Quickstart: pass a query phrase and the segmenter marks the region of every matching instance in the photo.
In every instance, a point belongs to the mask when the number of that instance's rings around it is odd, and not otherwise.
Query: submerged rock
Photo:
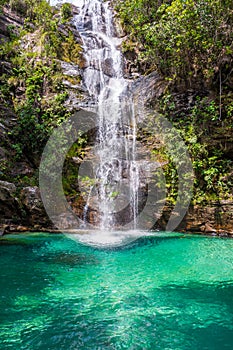
[[[62,254],[57,254],[46,256],[42,259],[49,263],[63,265],[67,265],[70,267],[86,265],[92,264],[90,265],[97,265],[98,261],[94,256],[84,255],[86,254],[70,253],[71,254],[64,253],[60,253]]]

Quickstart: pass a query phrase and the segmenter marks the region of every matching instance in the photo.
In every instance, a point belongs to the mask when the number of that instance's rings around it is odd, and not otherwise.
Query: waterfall
[[[83,82],[96,107],[96,112],[98,116],[98,134],[94,150],[97,161],[95,172],[96,182],[96,193],[98,205],[99,220],[98,224],[101,229],[118,227],[126,222],[132,222],[131,228],[136,228],[138,208],[139,171],[136,159],[136,123],[133,102],[126,100],[127,81],[123,76],[124,68],[123,57],[119,48],[121,40],[116,36],[113,21],[113,13],[109,3],[101,0],[76,0],[72,3],[78,7],[80,13],[74,17],[74,23],[80,34],[83,44],[83,48],[86,65],[83,74]],[[90,201],[90,192],[85,207],[84,217],[87,221],[87,212]]]
[[[75,72],[82,75],[82,91],[89,91],[85,101],[75,97],[73,89],[69,97],[76,100],[72,107],[77,106],[77,112],[65,120],[51,135],[43,151],[39,172],[39,180],[41,196],[46,212],[53,223],[61,230],[69,228],[75,231],[81,227],[85,233],[76,239],[91,243],[122,244],[145,234],[140,230],[153,229],[163,214],[163,208],[166,202],[167,186],[163,166],[168,164],[159,153],[160,147],[164,149],[176,168],[178,179],[177,200],[166,225],[166,230],[172,231],[177,228],[186,213],[192,197],[193,181],[194,177],[191,160],[186,147],[179,133],[165,117],[148,109],[145,103],[161,93],[166,85],[155,71],[148,76],[135,79],[125,78],[124,59],[120,50],[121,39],[117,37],[114,27],[113,14],[109,2],[102,0],[72,0],[76,8],[73,20],[78,32],[78,42],[82,41],[84,62],[82,68],[72,63],[68,65],[69,69],[74,67]],[[64,165],[68,153],[75,141],[80,141],[79,135],[83,141],[88,136],[90,143],[83,151],[81,157],[72,157],[72,165],[77,166],[78,174],[73,187],[78,193],[67,200],[62,182]],[[137,145],[137,127],[143,132]],[[163,226],[167,216],[166,211],[161,221]],[[92,230],[93,226],[100,230]],[[66,64],[61,62],[63,69]]]

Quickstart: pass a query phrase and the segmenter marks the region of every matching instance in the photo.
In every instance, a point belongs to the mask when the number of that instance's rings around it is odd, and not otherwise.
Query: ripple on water
[[[233,342],[233,261],[232,257],[233,241],[228,239],[224,240],[216,238],[163,233],[148,233],[135,241],[120,247],[90,246],[72,239],[64,235],[43,235],[37,234],[17,235],[18,244],[0,245],[0,268],[2,281],[0,311],[1,316],[0,337],[0,349],[39,349],[43,350],[72,349],[162,349],[231,349]],[[3,238],[16,244],[16,235]]]

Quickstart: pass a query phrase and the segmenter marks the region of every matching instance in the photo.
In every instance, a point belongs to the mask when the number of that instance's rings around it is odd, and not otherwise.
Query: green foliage
[[[60,16],[58,10],[50,6],[46,0],[11,0],[10,4],[11,10],[24,17],[24,26],[21,30],[18,37],[11,35],[10,40],[2,45],[0,53],[0,57],[2,61],[10,62],[11,66],[11,72],[2,74],[0,78],[1,80],[1,102],[5,105],[14,110],[17,117],[17,122],[13,127],[9,135],[11,139],[11,147],[15,155],[15,160],[23,159],[26,156],[35,167],[39,164],[40,156],[47,140],[54,128],[59,125],[70,115],[65,106],[65,102],[68,96],[62,82],[63,77],[60,65],[58,59],[72,60],[73,55],[73,62],[78,63],[81,53],[81,47],[75,42],[75,38],[69,27],[66,28],[70,35],[67,36],[60,31],[59,26],[63,16],[67,17],[69,12],[70,5],[62,6],[62,12]],[[14,33],[14,28],[8,28],[10,32]]]
[[[46,26],[50,26],[50,22],[53,22],[54,9],[52,8],[46,0],[10,0],[9,3],[10,8],[12,11],[25,18],[26,22],[34,23],[36,25],[46,27]]]
[[[228,131],[226,127],[222,129],[222,121],[219,120],[219,108],[215,101],[205,97],[197,97],[194,104],[185,113],[181,112],[176,115],[174,115],[178,108],[174,100],[173,95],[168,92],[164,96],[160,103],[160,109],[164,116],[172,121],[174,126],[179,132],[182,138],[185,142],[191,159],[195,175],[194,186],[194,193],[193,202],[202,204],[211,200],[218,200],[231,198],[232,194],[233,185],[230,179],[231,177],[226,174],[231,174],[232,162],[224,153],[224,144],[219,143],[219,138],[224,140],[225,134]],[[172,163],[172,161],[166,154],[166,147],[159,150],[162,161],[168,161],[164,168],[167,184],[169,202],[174,202],[177,194],[177,175],[175,167]],[[232,104],[227,107],[231,110]]]
[[[15,12],[19,15],[23,16],[27,15],[27,11],[28,11],[30,5],[29,2],[28,2],[24,0],[10,0],[9,3],[10,9],[14,12]]]
[[[63,3],[61,7],[61,14],[62,22],[65,23],[72,17],[72,7],[70,3]]]
[[[64,106],[64,102],[67,96],[65,92],[60,91],[61,86],[58,79],[54,79],[58,74],[59,67],[51,61],[37,60],[36,62],[32,61],[28,61],[28,57],[26,56],[19,61],[17,57],[11,60],[14,64],[12,71],[13,74],[8,78],[7,82],[10,92],[14,96],[13,101],[15,111],[18,117],[16,126],[12,129],[11,136],[15,143],[12,146],[16,153],[16,158],[20,158],[24,154],[37,162],[47,139],[52,131],[54,126],[58,125],[69,115]],[[24,90],[24,95],[19,97],[17,92]]]
[[[0,0],[0,14],[2,11],[2,7],[9,1],[5,0]]]
[[[81,193],[80,183],[82,187],[90,189],[93,184],[93,179],[91,179],[87,176],[80,177],[79,172],[79,166],[74,159],[80,159],[80,164],[85,154],[84,148],[87,143],[87,136],[79,134],[76,142],[72,146],[67,154],[63,170],[63,176],[62,181],[65,195],[69,196],[70,198],[73,196],[77,197],[77,193]]]
[[[129,35],[129,39],[137,42],[141,60],[147,61],[150,65],[151,69],[157,69],[169,80],[177,83],[183,81],[186,87],[191,87],[198,79],[200,83],[207,86],[212,83],[215,75],[224,65],[228,58],[230,60],[233,50],[232,42],[233,36],[233,4],[231,0],[219,1],[221,0],[176,0],[168,1],[135,0],[131,1],[115,1],[118,12],[124,27]]]
[[[81,59],[81,54],[82,50],[80,45],[79,44],[75,42],[74,34],[70,31],[69,30],[69,34],[65,41],[62,44],[62,59],[67,62],[73,62],[77,64],[79,64]]]
[[[68,27],[68,37],[59,30],[59,23],[65,24],[72,15],[72,9],[71,4],[65,3],[60,7],[60,14],[58,13],[58,9],[50,6],[46,0],[11,0],[10,5],[11,9],[20,15],[24,17],[24,24],[27,31],[35,33],[36,28],[38,31],[37,36],[38,44],[40,48],[41,55],[44,56],[62,59],[79,63],[82,51],[80,45],[76,43],[74,35]],[[30,38],[25,39],[30,42]]]

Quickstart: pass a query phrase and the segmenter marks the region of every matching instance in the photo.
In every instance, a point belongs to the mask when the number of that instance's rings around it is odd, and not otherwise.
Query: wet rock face
[[[7,190],[11,196],[16,190],[16,186],[12,183],[5,181],[0,181],[0,188],[3,189]]]
[[[15,199],[15,194],[16,188],[14,184],[9,182],[4,181],[0,181],[0,214],[1,224],[7,223],[10,219],[11,221],[13,216],[15,217],[19,215],[20,211],[19,206],[19,204],[16,198]]]
[[[88,67],[86,62],[83,68],[85,69],[86,68],[93,69],[99,71],[101,70],[103,73],[104,74],[109,77],[113,77],[115,73],[113,69],[113,63],[111,58],[107,58],[101,62],[101,67],[99,62],[96,58],[96,60],[93,59],[89,67]]]
[[[130,163],[125,160],[115,160],[115,163],[111,164],[113,166],[112,171],[109,171],[108,176],[108,184],[112,186],[110,192],[106,186],[106,192],[108,196],[108,205],[109,211],[108,216],[111,221],[111,226],[117,228],[121,228],[126,225],[133,225],[134,218],[133,199],[133,195],[130,191]],[[89,224],[96,227],[100,226],[103,214],[102,209],[99,205],[100,199],[100,190],[99,183],[101,180],[101,174],[96,183],[90,187],[89,184],[76,184],[81,191],[80,195],[72,198],[67,198],[68,201],[73,211],[80,220],[80,224],[85,226]],[[137,190],[135,192],[135,196],[138,200],[138,208],[134,209],[140,214],[146,204],[147,194],[148,191],[145,176],[145,165],[143,161],[139,169],[139,182]],[[78,191],[78,187],[75,189]]]
[[[35,186],[33,187],[27,187],[23,188],[20,195],[22,203],[26,209],[31,210],[29,211],[34,211],[38,210],[41,206],[41,202],[42,204],[40,197],[39,188]]]
[[[27,220],[32,226],[48,225],[49,220],[48,219],[41,199],[40,194],[39,188],[36,186],[32,186],[34,187],[26,187],[22,189],[20,195],[20,199],[21,205],[24,211],[26,212]]]
[[[110,58],[108,58],[104,60],[102,68],[105,75],[106,74],[108,76],[112,77],[114,74],[114,72],[112,68],[113,64],[112,59]]]

